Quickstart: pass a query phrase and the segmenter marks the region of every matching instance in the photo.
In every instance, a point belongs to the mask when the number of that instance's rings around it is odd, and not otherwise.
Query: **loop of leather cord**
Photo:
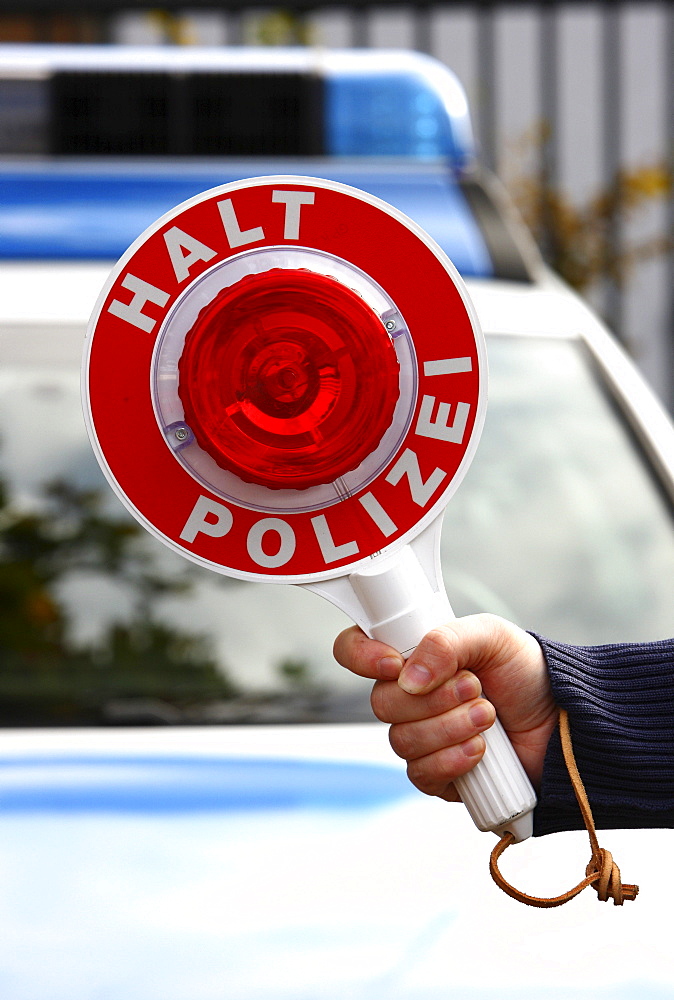
[[[561,709],[559,722],[561,741],[565,762],[590,840],[592,855],[586,869],[586,878],[573,888],[556,897],[538,897],[529,895],[517,889],[505,880],[498,867],[498,861],[503,853],[516,839],[507,831],[493,850],[490,859],[490,872],[497,885],[509,896],[528,905],[544,908],[556,907],[569,901],[590,885],[594,887],[601,902],[612,898],[615,905],[622,905],[625,900],[635,900],[640,887],[622,883],[619,869],[613,860],[611,853],[599,846],[590,805],[574,756],[567,711]]]

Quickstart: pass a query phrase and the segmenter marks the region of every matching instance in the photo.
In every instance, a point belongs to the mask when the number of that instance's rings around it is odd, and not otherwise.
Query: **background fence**
[[[0,40],[13,41],[179,44],[291,44],[414,48],[437,56],[458,74],[468,93],[483,161],[499,174],[515,196],[550,262],[602,312],[668,405],[674,406],[674,283],[672,169],[674,141],[674,2],[521,2],[366,3],[267,2],[264,6],[203,0],[167,0],[158,11],[132,0],[0,0]]]

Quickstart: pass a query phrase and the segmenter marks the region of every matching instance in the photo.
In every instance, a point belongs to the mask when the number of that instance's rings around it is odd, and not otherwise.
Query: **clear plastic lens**
[[[245,277],[220,292],[201,312],[187,336],[180,361],[178,391],[188,425],[200,446],[217,464],[248,481],[272,488],[301,489],[334,481],[359,465],[378,445],[391,422],[399,394],[399,366],[392,340],[380,319],[359,295],[332,278],[303,269],[275,269]]]

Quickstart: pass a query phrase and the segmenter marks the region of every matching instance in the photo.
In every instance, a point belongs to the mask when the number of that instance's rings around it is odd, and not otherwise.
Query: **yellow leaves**
[[[628,223],[636,222],[646,208],[672,195],[673,187],[672,173],[665,163],[646,164],[631,170],[620,170],[608,186],[584,203],[578,204],[567,195],[546,183],[544,169],[536,175],[530,172],[533,152],[536,162],[544,162],[545,148],[549,136],[547,127],[539,126],[528,131],[512,146],[506,167],[506,183],[525,222],[538,239],[551,266],[576,289],[583,290],[605,277],[623,284],[635,263],[655,258],[672,250],[672,234],[662,233],[635,240],[630,239]]]
[[[672,190],[672,178],[671,174],[664,165],[657,165],[643,167],[631,173],[622,173],[619,182],[622,186],[624,201],[628,204],[638,204],[643,200],[664,197]]]
[[[266,14],[261,17],[254,28],[254,43],[266,46],[310,45],[313,41],[311,29],[301,17],[294,13],[284,10],[278,10]]]

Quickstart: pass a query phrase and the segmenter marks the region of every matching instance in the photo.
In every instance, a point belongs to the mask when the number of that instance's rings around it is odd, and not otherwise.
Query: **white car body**
[[[387,998],[435,1000],[453,993],[464,998],[666,997],[674,987],[666,908],[673,876],[662,863],[672,835],[666,831],[612,831],[601,834],[628,879],[642,884],[639,899],[618,911],[599,903],[591,889],[564,909],[543,912],[522,906],[501,894],[489,878],[487,860],[494,838],[476,832],[463,808],[422,796],[405,782],[402,763],[391,752],[383,724],[362,724],[0,731],[0,802],[20,786],[25,796],[35,789],[35,802],[6,807],[0,826],[3,932],[0,990],[7,1000],[57,1000],[124,995],[127,1000],[217,1000]],[[276,763],[286,768],[345,766],[357,784],[359,768],[373,766],[399,774],[399,786],[374,803],[279,803],[171,810],[101,807],[71,793],[90,781],[142,787],[177,762],[186,767],[221,761],[227,774],[232,761]],[[632,367],[589,311],[552,279],[524,290],[484,280],[469,285],[484,330],[490,333],[583,338],[640,418],[652,449],[671,473],[674,438],[666,418]],[[0,299],[3,303],[2,354],[6,362],[78,365],[83,328],[107,268],[16,264],[0,269]],[[511,882],[534,895],[556,894],[581,880],[590,851],[585,833],[577,832],[529,841],[510,851],[502,865]],[[60,332],[46,342],[44,327]]]
[[[671,831],[602,831],[599,841],[611,850],[627,881],[641,884],[639,899],[617,910],[588,890],[567,906],[545,911],[525,907],[501,893],[488,876],[488,857],[495,839],[476,831],[464,808],[418,794],[388,744],[386,726],[372,721],[288,722],[271,703],[266,725],[205,716],[206,725],[132,725],[132,714],[95,726],[8,727],[0,730],[0,997],[4,1000],[443,1000],[663,1000],[674,995],[674,977],[667,910],[674,879],[665,862]],[[528,627],[580,642],[658,638],[671,623],[674,552],[674,431],[667,416],[624,353],[589,309],[543,267],[528,238],[515,228],[528,281],[468,276],[467,286],[494,357],[493,433],[488,415],[482,454],[450,505],[445,530],[447,587],[457,609],[510,613]],[[90,458],[77,399],[84,330],[112,259],[16,259],[0,260],[0,460],[14,477],[16,503],[38,511],[43,483]],[[227,619],[215,637],[238,682],[261,686],[274,677],[275,657],[308,657],[320,680],[344,692],[348,720],[352,679],[329,659],[333,635],[348,622],[336,610],[295,588],[243,584],[224,590],[204,577],[191,595],[170,597],[161,607],[164,620],[199,629]],[[510,882],[534,895],[555,895],[581,881],[591,850],[582,831],[530,840],[509,850],[501,865]],[[125,592],[90,575],[58,583],[77,647],[123,616]],[[31,240],[46,218],[0,204],[0,224]],[[15,78],[49,73],[43,49],[22,56],[0,49]],[[365,72],[362,54],[322,60],[332,71]],[[540,361],[551,344],[554,349],[545,373],[521,364],[530,346]],[[253,60],[298,68],[298,58],[257,52]],[[549,426],[555,427],[555,475],[545,466]],[[559,409],[547,415],[548,390],[559,374]],[[572,444],[583,444],[581,478],[571,472]],[[49,217],[58,236],[69,224],[66,207]],[[169,58],[188,70],[195,57],[172,49]],[[455,107],[464,141],[470,130],[461,101]],[[518,417],[502,440],[497,435],[510,408]],[[581,372],[577,401],[565,390]],[[68,51],[70,65],[97,59]],[[403,170],[401,163],[385,164],[387,177]],[[589,434],[601,417],[607,434]],[[593,474],[609,491],[594,494]],[[578,500],[577,520],[564,512]],[[230,58],[247,64],[245,49]],[[70,169],[58,159],[54,174]]]

